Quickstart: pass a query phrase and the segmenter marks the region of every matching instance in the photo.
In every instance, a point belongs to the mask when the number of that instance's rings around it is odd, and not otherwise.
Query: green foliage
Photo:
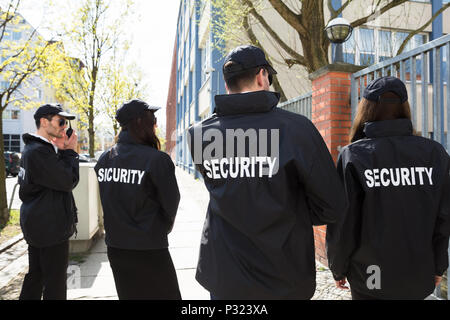
[[[216,12],[216,19],[211,20],[211,28],[212,28],[215,40],[213,46],[225,55],[228,53],[229,49],[241,44],[250,43],[246,32],[248,27],[246,27],[244,22],[250,15],[251,8],[242,0],[210,0],[212,9],[213,7]],[[257,0],[253,2],[254,7],[263,10],[267,8],[263,0]],[[224,43],[227,45],[217,45],[220,43]]]
[[[70,102],[70,107],[80,114],[79,129],[87,129],[89,134],[89,152],[92,157],[95,149],[95,130],[94,119],[103,111],[101,107],[102,93],[100,89],[102,79],[108,76],[105,72],[105,63],[109,53],[115,47],[120,35],[124,20],[128,13],[133,2],[129,0],[120,1],[110,0],[83,0],[79,9],[74,14],[72,18],[65,21],[65,28],[64,39],[70,44],[72,57],[67,57],[62,47],[60,56],[53,57],[51,66],[48,71],[47,76],[49,80],[56,89],[58,97]],[[112,3],[116,10],[116,14],[111,8]]]
[[[116,111],[125,101],[137,98],[145,101],[147,97],[146,93],[147,89],[146,85],[142,81],[143,77],[143,73],[136,64],[131,64],[127,66],[122,63],[125,57],[119,57],[126,54],[126,48],[130,44],[124,43],[122,48],[115,47],[113,56],[105,64],[103,70],[104,76],[100,84],[102,112],[109,118],[115,137],[119,131],[119,126],[115,118]]]

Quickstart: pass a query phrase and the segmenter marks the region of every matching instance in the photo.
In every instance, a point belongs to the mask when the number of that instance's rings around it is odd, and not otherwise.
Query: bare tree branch
[[[258,13],[254,7],[251,1],[247,0],[243,0],[246,5],[250,8],[250,12],[258,21],[277,43],[290,55],[297,61],[302,65],[306,66],[306,62],[305,58],[290,47],[286,44],[270,26],[263,17],[259,14]]]
[[[306,37],[308,37],[308,32],[301,22],[302,17],[301,14],[297,14],[292,11],[291,10],[282,0],[269,0],[272,6],[293,28]]]
[[[397,52],[396,55],[398,55],[402,53],[406,46],[409,41],[415,35],[423,31],[428,26],[444,11],[448,8],[450,7],[450,3],[446,3],[448,4],[443,5],[440,10],[437,11],[423,26],[418,29],[414,30],[408,34],[408,35],[402,43]]]
[[[374,20],[381,15],[387,11],[399,5],[404,3],[409,0],[393,0],[393,1],[389,3],[383,7],[379,10],[376,10],[370,14],[351,23],[351,26],[354,28],[371,21]],[[378,6],[379,2],[376,7],[377,8],[379,7]]]
[[[334,18],[338,17],[338,15],[342,13],[345,9],[353,0],[347,0],[339,9],[335,10],[332,5],[331,2],[333,0],[328,0],[327,3],[329,9],[331,13],[332,13],[329,21],[333,20]]]

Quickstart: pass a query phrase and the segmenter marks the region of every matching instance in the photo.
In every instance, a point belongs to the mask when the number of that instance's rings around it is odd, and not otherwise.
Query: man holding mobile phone
[[[40,300],[43,294],[44,300],[65,300],[67,296],[67,288],[66,284],[69,250],[69,238],[76,232],[77,212],[72,192],[79,180],[79,166],[78,155],[75,150],[77,146],[77,136],[74,131],[69,138],[66,134],[67,120],[75,119],[75,116],[64,112],[59,104],[46,104],[38,108],[34,116],[36,123],[37,130],[35,134],[24,134],[23,139],[25,143],[19,176],[20,189],[19,194],[22,204],[20,211],[20,221],[23,234],[28,244],[29,270],[25,277],[19,300]]]

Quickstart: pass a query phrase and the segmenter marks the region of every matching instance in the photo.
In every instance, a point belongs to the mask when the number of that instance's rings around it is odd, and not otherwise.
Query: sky
[[[173,49],[175,38],[180,0],[134,0],[134,14],[125,29],[132,41],[131,46],[127,54],[129,61],[135,61],[144,73],[145,79],[149,89],[147,103],[164,108],[156,113],[159,124],[165,123],[165,109],[167,98],[171,67]],[[67,0],[53,0],[50,8],[44,5],[45,1],[39,0],[22,0],[22,7],[19,11],[34,28],[46,25],[50,21],[56,21],[52,24],[52,28],[58,28],[58,21],[68,13]],[[46,29],[40,29],[41,33],[46,37]],[[111,0],[113,4],[124,0]],[[71,0],[75,6],[79,0]]]

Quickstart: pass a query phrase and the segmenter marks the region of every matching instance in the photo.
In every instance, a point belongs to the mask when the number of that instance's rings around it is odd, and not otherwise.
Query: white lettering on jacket
[[[131,169],[113,168],[100,168],[98,171],[98,182],[111,182],[129,184],[136,184],[140,185],[144,176],[145,171]]]
[[[270,178],[273,176],[277,159],[275,156],[274,158],[268,157],[240,157],[205,160],[203,162],[207,177],[213,179],[229,178],[260,177],[267,176]]]
[[[404,167],[400,168],[365,169],[364,173],[366,181],[366,185],[370,188],[378,187],[401,186],[431,185],[433,185],[432,174],[433,168],[419,167]]]

